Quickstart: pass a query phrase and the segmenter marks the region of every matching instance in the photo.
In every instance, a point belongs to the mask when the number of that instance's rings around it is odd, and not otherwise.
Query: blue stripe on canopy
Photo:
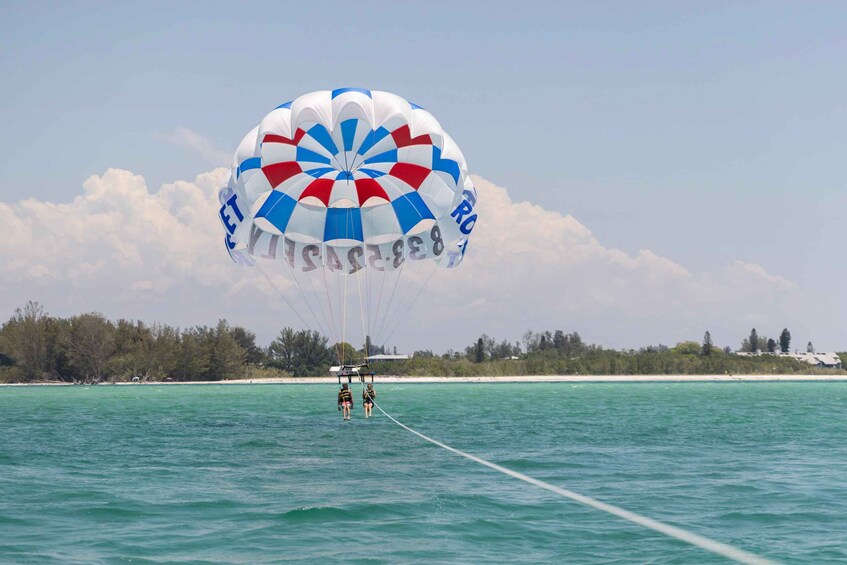
[[[324,242],[339,239],[347,239],[359,241],[363,241],[363,233],[361,212],[361,208],[328,208],[327,211],[324,236]]]
[[[321,168],[316,168],[304,171],[304,173],[314,177],[315,178],[319,178],[328,173],[334,172],[337,170],[332,167],[319,167]]]
[[[360,172],[366,174],[372,178],[377,178],[385,175],[386,173],[377,170],[365,168],[361,168],[356,172]]]
[[[432,165],[432,170],[444,172],[450,174],[453,178],[455,183],[459,183],[460,169],[458,162],[448,159],[441,159],[441,150],[437,146],[433,146]]]
[[[364,161],[365,164],[376,163],[386,163],[397,162],[398,158],[398,154],[397,149],[393,149],[369,158]]]
[[[296,160],[299,162],[313,162],[317,163],[330,164],[330,158],[327,157],[301,146],[297,146],[296,151]]]
[[[404,234],[409,232],[412,228],[422,220],[427,219],[435,219],[435,217],[426,205],[421,197],[416,191],[412,191],[396,199],[391,203]]]
[[[265,202],[255,216],[257,218],[265,218],[281,232],[284,232],[290,219],[297,202],[297,201],[286,194],[275,190],[268,197]]]
[[[278,109],[291,108],[293,101],[289,101],[287,102],[282,104],[276,107],[275,109]]]
[[[239,178],[243,172],[248,170],[260,168],[261,166],[261,157],[254,157],[244,160],[239,166],[237,170],[237,178]]]
[[[374,130],[366,136],[357,152],[359,155],[363,155],[375,145],[390,133],[385,127],[381,127],[376,130]]]
[[[372,98],[372,95],[370,91],[366,89],[354,87],[344,88],[336,89],[332,91],[332,99],[334,99],[338,96],[347,92],[357,92],[362,93],[366,95],[370,98]]]
[[[351,151],[359,119],[349,119],[341,123],[342,137],[343,139],[344,151]]]
[[[316,124],[307,131],[307,134],[314,139],[332,155],[337,155],[339,151],[326,128],[320,124]]]

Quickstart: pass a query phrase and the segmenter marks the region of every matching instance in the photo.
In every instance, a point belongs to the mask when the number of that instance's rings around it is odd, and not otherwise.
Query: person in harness
[[[376,394],[372,383],[368,383],[366,389],[363,389],[363,404],[364,408],[365,418],[370,418],[372,415],[372,411]]]
[[[343,420],[349,420],[351,416],[352,403],[352,395],[346,382],[341,387],[341,388],[338,394],[338,409],[342,412]]]

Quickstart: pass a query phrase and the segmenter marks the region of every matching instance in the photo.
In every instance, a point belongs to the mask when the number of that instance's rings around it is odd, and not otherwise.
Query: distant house
[[[842,369],[842,363],[840,357],[835,353],[808,353],[804,352],[786,353],[772,353],[758,351],[754,352],[736,352],[736,355],[743,356],[752,356],[773,355],[781,357],[788,357],[796,360],[801,361],[820,368],[835,369]]]
[[[834,353],[790,353],[784,355],[793,357],[798,360],[803,361],[820,368],[841,369],[842,365],[840,357]]]
[[[376,354],[378,355],[373,355],[366,358],[367,362],[380,361],[399,361],[411,359],[409,355],[401,354]]]

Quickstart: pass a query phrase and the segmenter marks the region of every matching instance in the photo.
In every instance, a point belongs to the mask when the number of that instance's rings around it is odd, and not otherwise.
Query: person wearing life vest
[[[363,390],[363,403],[365,415],[365,418],[368,418],[372,416],[372,409],[374,405],[376,394],[372,383],[367,384],[367,388]]]
[[[352,403],[352,396],[347,383],[344,383],[341,388],[338,394],[338,409],[342,411],[343,420],[349,420],[351,416]]]

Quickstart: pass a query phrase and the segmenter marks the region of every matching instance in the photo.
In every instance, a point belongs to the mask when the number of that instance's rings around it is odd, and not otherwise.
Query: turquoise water
[[[343,423],[336,409],[334,385],[2,387],[0,390],[0,563],[272,563],[276,562],[437,563],[724,563],[723,559],[484,468],[424,442],[380,416],[364,421],[360,404],[352,421]],[[377,385],[380,404],[401,421],[446,443],[537,478],[780,561],[795,563],[828,563],[847,560],[847,383],[463,384]]]

